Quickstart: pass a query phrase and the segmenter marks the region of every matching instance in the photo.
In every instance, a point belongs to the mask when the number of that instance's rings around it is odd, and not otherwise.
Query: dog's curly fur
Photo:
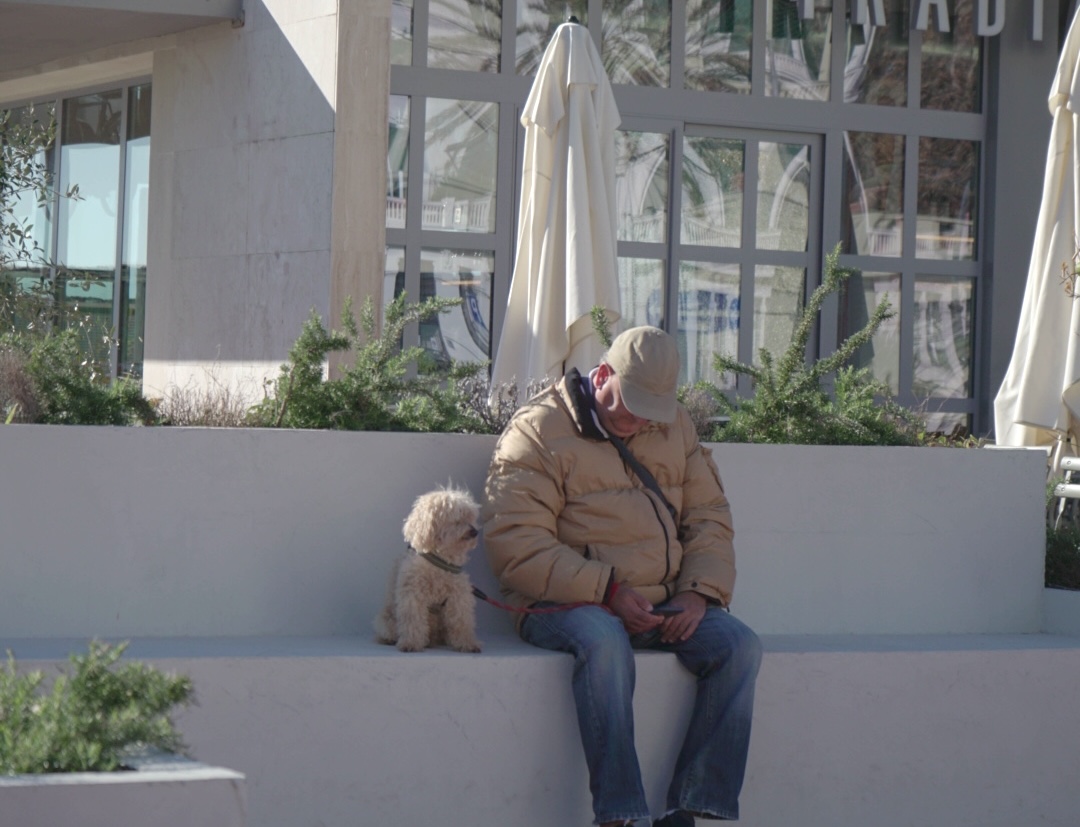
[[[479,652],[481,647],[475,636],[475,604],[468,575],[444,570],[421,555],[432,553],[453,566],[463,566],[470,551],[476,546],[479,506],[466,490],[447,488],[423,494],[417,498],[404,522],[403,535],[409,547],[395,565],[385,605],[374,621],[377,640],[406,652],[422,651],[429,646],[446,645],[458,651]]]

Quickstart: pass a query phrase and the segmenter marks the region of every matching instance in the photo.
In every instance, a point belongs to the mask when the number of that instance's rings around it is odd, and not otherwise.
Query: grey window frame
[[[124,235],[126,227],[127,144],[130,92],[132,88],[144,85],[152,86],[153,76],[148,75],[84,87],[78,87],[45,96],[0,103],[0,109],[16,109],[27,106],[53,105],[57,125],[52,154],[53,165],[49,172],[55,182],[60,181],[60,162],[63,145],[63,108],[65,100],[120,89],[122,112],[119,127],[120,144],[118,164],[117,235],[115,242],[115,263],[113,275],[112,316],[112,334],[120,330],[120,316],[122,304]],[[49,230],[48,261],[56,262],[59,239],[59,199],[64,196],[56,191],[47,207],[52,213]],[[109,348],[109,376],[114,379],[119,375],[120,346],[115,344]],[[54,267],[50,272],[50,278],[55,279],[56,273]]]
[[[922,32],[908,30],[907,103],[894,107],[844,102],[843,76],[847,53],[843,38],[847,23],[847,0],[833,0],[829,100],[811,101],[765,96],[765,4],[754,3],[750,95],[688,90],[683,86],[686,0],[672,0],[670,87],[613,86],[624,127],[654,131],[650,125],[672,131],[668,236],[664,251],[667,307],[677,299],[680,245],[677,235],[682,134],[702,129],[787,138],[819,137],[821,152],[816,204],[819,231],[810,235],[806,274],[807,294],[820,284],[823,258],[841,238],[844,132],[859,131],[895,134],[905,137],[904,242],[901,256],[885,258],[845,253],[839,262],[846,267],[900,274],[900,353],[898,401],[912,407],[924,403],[912,394],[915,280],[924,276],[970,279],[975,290],[970,397],[929,400],[928,411],[967,415],[975,433],[988,426],[978,403],[985,393],[989,305],[987,239],[992,231],[991,184],[986,175],[993,148],[990,130],[991,68],[1001,56],[981,40],[982,101],[977,113],[920,110]],[[512,274],[522,137],[517,118],[533,79],[515,75],[516,3],[502,2],[501,64],[498,72],[465,72],[425,68],[428,0],[413,0],[413,66],[391,66],[391,94],[410,96],[409,181],[421,181],[423,156],[423,105],[417,105],[429,97],[490,101],[500,104],[497,173],[497,222],[493,234],[442,233],[421,229],[411,202],[405,229],[387,229],[387,245],[406,249],[406,285],[418,290],[420,249],[441,245],[494,252],[496,273],[492,288],[492,351],[497,347]],[[979,224],[972,261],[920,260],[915,255],[919,139],[925,137],[970,140],[979,142]],[[811,359],[833,353],[838,345],[839,298],[833,295],[826,303],[807,357]],[[740,265],[743,286],[760,252],[744,248],[709,252],[718,256],[733,254]],[[600,47],[602,0],[588,0],[588,29]],[[618,242],[619,254],[656,258],[657,244]],[[770,263],[784,264],[787,253],[770,252]],[[740,349],[752,332],[740,328]],[[665,307],[665,324],[670,330],[674,320]]]

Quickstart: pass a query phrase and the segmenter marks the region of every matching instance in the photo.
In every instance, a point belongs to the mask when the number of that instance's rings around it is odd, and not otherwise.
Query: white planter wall
[[[401,523],[415,495],[452,480],[479,495],[495,438],[457,435],[246,430],[24,426],[0,427],[0,629],[8,638],[259,635],[367,635],[393,560],[402,548]],[[1044,457],[1034,451],[721,445],[712,446],[734,511],[739,576],[733,610],[762,634],[844,633],[885,634],[1037,632],[1042,623]],[[494,589],[481,552],[471,561],[472,578],[487,591]]]
[[[105,773],[72,773],[0,777],[0,808],[2,823],[20,827],[58,827],[63,824],[83,827],[125,827],[151,824],[155,827],[244,827],[246,820],[245,778],[242,774],[177,757],[163,759],[143,770]]]

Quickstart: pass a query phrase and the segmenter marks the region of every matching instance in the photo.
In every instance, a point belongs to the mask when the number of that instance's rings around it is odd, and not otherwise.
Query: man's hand
[[[670,643],[685,641],[694,633],[705,613],[707,606],[707,602],[703,596],[695,592],[685,591],[678,594],[665,605],[678,606],[684,608],[681,613],[662,618],[661,633],[661,642]]]
[[[628,586],[620,586],[610,600],[608,607],[623,623],[628,633],[632,635],[647,632],[661,625],[665,619],[651,613],[653,606],[648,600]]]

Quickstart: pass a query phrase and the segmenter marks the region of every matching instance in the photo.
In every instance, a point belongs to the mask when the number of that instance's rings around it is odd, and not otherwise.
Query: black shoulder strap
[[[676,527],[680,526],[676,510],[667,499],[651,472],[632,454],[622,439],[610,433],[608,438],[618,451],[623,459],[631,468],[645,486],[657,495],[668,511]]]

